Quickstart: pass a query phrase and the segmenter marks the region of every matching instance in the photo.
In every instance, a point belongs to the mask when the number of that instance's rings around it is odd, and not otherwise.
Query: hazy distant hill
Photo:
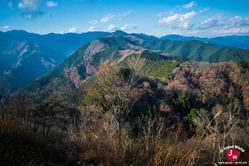
[[[190,60],[201,61],[213,62],[232,61],[249,61],[249,51],[247,50],[229,47],[221,47],[195,40],[185,41],[175,41],[165,40],[162,40],[158,41],[146,41],[142,44],[144,48],[148,48],[152,50],[158,50],[165,53],[169,53],[176,56],[181,56],[186,58]]]
[[[166,36],[160,39],[155,37],[144,34],[129,34],[122,31],[117,31],[112,33],[104,32],[91,32],[79,34],[70,33],[68,34],[54,34],[40,35],[17,30],[4,33],[0,32],[0,77],[4,77],[7,78],[11,85],[11,90],[14,91],[27,86],[32,82],[38,78],[41,77],[60,63],[62,63],[51,72],[57,75],[64,72],[64,68],[66,68],[72,73],[72,68],[84,62],[84,66],[80,68],[82,74],[91,74],[91,67],[97,65],[101,59],[115,58],[114,59],[121,58],[135,52],[136,54],[140,51],[146,49],[155,53],[182,57],[190,60],[214,62],[227,61],[249,61],[249,55],[247,50],[228,47],[220,47],[216,45],[229,45],[234,46],[235,41],[242,41],[236,43],[242,43],[249,37],[240,37],[236,36],[217,38],[210,38],[208,42],[201,42],[207,39],[205,38],[185,37],[176,35]],[[226,39],[226,43],[221,41]],[[64,62],[61,61],[67,58]],[[90,41],[95,40],[93,43]],[[172,40],[166,40],[167,38]]]
[[[213,62],[230,61],[249,61],[249,51],[235,48],[219,47],[198,41],[186,41],[182,42],[180,41],[158,40],[148,40],[129,34],[120,36],[115,34],[112,34],[107,37],[97,39],[81,47],[51,71],[42,78],[34,82],[29,88],[31,90],[42,89],[42,87],[57,87],[62,86],[70,82],[77,87],[78,87],[86,77],[93,74],[96,66],[98,66],[101,60],[116,60],[120,63],[131,57],[142,55],[148,59],[148,62],[145,67],[148,68],[149,72],[147,76],[152,77],[167,78],[176,65],[183,61],[189,60]],[[50,85],[56,83],[56,85]]]
[[[205,42],[214,44],[218,46],[222,46],[233,47],[245,49],[249,50],[249,36],[225,36],[221,37],[205,38],[189,36],[173,35],[167,35],[162,37],[159,39],[167,40],[184,41],[197,40]]]
[[[101,32],[91,32],[80,34],[53,34],[41,35],[30,33],[23,31],[10,31],[5,33],[0,32],[0,77],[7,77],[11,85],[12,91],[14,91],[18,89],[26,86],[36,79],[52,69],[55,66],[68,56],[79,47],[84,44],[94,39],[107,35],[109,33]]]

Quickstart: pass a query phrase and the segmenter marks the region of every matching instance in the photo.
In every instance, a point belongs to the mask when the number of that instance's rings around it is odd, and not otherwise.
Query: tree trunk
[[[50,130],[50,126],[47,127],[46,138],[48,139],[49,132]]]
[[[34,118],[33,130],[34,136],[35,134],[38,129],[38,126],[36,129],[37,122],[37,118],[35,113]],[[32,123],[31,121],[30,123]]]
[[[122,132],[121,125],[122,124],[118,123],[118,150],[121,151],[122,145]]]
[[[43,123],[43,138],[45,138],[46,125],[46,120],[44,118]]]

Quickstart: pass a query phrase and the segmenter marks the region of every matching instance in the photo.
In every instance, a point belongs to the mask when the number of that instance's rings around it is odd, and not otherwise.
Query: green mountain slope
[[[181,56],[186,58],[190,60],[199,61],[215,62],[230,61],[249,61],[249,51],[243,49],[224,47],[219,47],[206,43],[195,40],[181,42],[181,41],[159,40],[153,40],[155,41],[148,40],[150,41],[145,41],[142,45],[142,46],[151,50],[157,50],[177,56]]]
[[[136,39],[131,35],[123,37],[113,34],[107,37],[97,39],[81,47],[70,56],[43,77],[34,82],[28,89],[34,91],[48,87],[52,88],[51,92],[56,91],[56,89],[69,85],[73,85],[75,87],[79,87],[84,80],[89,76],[94,74],[95,69],[99,65],[101,61],[111,60],[115,60],[122,64],[127,64],[128,60],[132,60],[132,58],[139,56],[146,57],[146,61],[145,65],[146,71],[141,74],[148,77],[166,79],[170,78],[172,70],[182,62],[188,60],[213,62],[230,61],[249,61],[249,51],[241,49],[220,47],[197,41],[187,41],[183,42],[179,41],[159,40],[145,40],[144,38],[140,40],[136,35]],[[49,96],[49,93],[45,94]]]
[[[97,38],[109,35],[109,33],[101,32],[93,32],[78,34],[68,33],[70,34],[54,34],[40,35],[23,31],[15,30],[13,31],[9,31],[4,33],[0,31],[0,77],[7,79],[10,84],[11,90],[12,92],[27,86],[39,77],[43,76],[43,75],[49,71],[63,60],[79,47],[84,44]]]
[[[210,43],[214,44],[217,46],[232,47],[244,49],[249,50],[249,36],[235,36],[237,35],[229,36],[223,36],[210,38],[204,37],[205,38],[191,36],[187,36],[173,35],[167,35],[162,37],[159,39],[166,40],[183,41],[185,41],[196,40]]]

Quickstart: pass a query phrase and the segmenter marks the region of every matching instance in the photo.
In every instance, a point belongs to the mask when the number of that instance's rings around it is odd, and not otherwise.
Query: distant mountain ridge
[[[29,88],[30,91],[35,91],[44,87],[57,87],[64,86],[71,83],[75,86],[78,87],[84,79],[93,74],[95,69],[100,63],[102,61],[110,60],[115,60],[121,63],[126,61],[126,59],[136,56],[143,56],[149,60],[150,66],[145,66],[145,68],[149,69],[151,76],[162,77],[164,72],[168,73],[182,61],[188,60],[212,62],[233,61],[249,61],[249,51],[242,49],[224,47],[220,47],[199,41],[196,40],[180,42],[182,41],[158,40],[150,40],[130,34],[120,36],[115,34],[112,34],[106,37],[99,38],[81,47],[70,56],[48,73],[42,78],[34,82]],[[164,70],[170,67],[169,71],[164,71]],[[163,72],[159,74],[158,68]],[[57,85],[50,85],[55,83]],[[167,77],[168,74],[164,76]]]
[[[154,50],[158,50],[162,52],[171,54],[177,56],[181,56],[188,59],[189,60],[200,61],[213,62],[234,61],[249,61],[249,50],[240,49],[238,48],[224,47],[216,46],[212,44],[202,42],[197,40],[183,41],[182,41],[161,40],[157,41],[147,41],[143,43],[143,47]]]
[[[60,63],[63,64],[72,64],[67,68],[69,69],[77,64],[82,62],[82,53],[79,57],[75,56],[81,48],[77,51],[76,50],[81,46],[96,39],[102,44],[102,49],[98,55],[98,59],[94,64],[98,64],[99,59],[103,59],[120,56],[119,52],[133,52],[140,51],[144,49],[150,50],[154,52],[158,52],[162,54],[167,54],[175,56],[180,56],[190,60],[214,62],[234,60],[232,61],[248,61],[248,51],[242,49],[226,47],[217,47],[217,45],[223,45],[226,43],[214,44],[210,41],[206,41],[207,38],[186,37],[177,35],[166,36],[161,38],[144,34],[129,34],[119,30],[113,33],[105,32],[90,32],[79,34],[70,33],[66,34],[56,34],[52,33],[44,35],[40,35],[23,31],[16,31],[0,32],[0,78],[2,77],[7,78],[10,83],[12,88],[11,90],[14,91],[27,86],[32,82],[43,75],[48,72]],[[234,37],[227,37],[226,40],[233,44]],[[245,37],[236,37],[242,41],[247,39],[246,35]],[[94,44],[90,49],[94,51]],[[86,69],[90,70],[91,66]],[[61,62],[66,58],[65,62]],[[87,47],[88,44],[84,46],[82,47]],[[221,39],[224,40],[225,36]]]
[[[236,35],[230,36],[223,36],[210,38],[204,37],[205,38],[190,36],[172,35],[167,35],[162,37],[159,39],[167,40],[184,41],[196,40],[206,42],[212,44],[216,44],[214,45],[221,46],[232,47],[245,49],[249,50],[249,36],[234,36]]]
[[[0,32],[0,76],[7,78],[11,84],[12,90],[13,91],[26,86],[39,77],[43,75],[49,71],[77,49],[79,47],[92,40],[110,34],[103,32],[92,32],[80,34],[53,34],[41,35],[30,33],[23,31],[11,31],[4,33]]]

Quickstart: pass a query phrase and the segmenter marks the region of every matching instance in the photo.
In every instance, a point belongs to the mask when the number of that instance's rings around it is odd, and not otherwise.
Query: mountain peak
[[[123,37],[128,35],[129,34],[125,32],[120,30],[118,30],[112,33]]]

